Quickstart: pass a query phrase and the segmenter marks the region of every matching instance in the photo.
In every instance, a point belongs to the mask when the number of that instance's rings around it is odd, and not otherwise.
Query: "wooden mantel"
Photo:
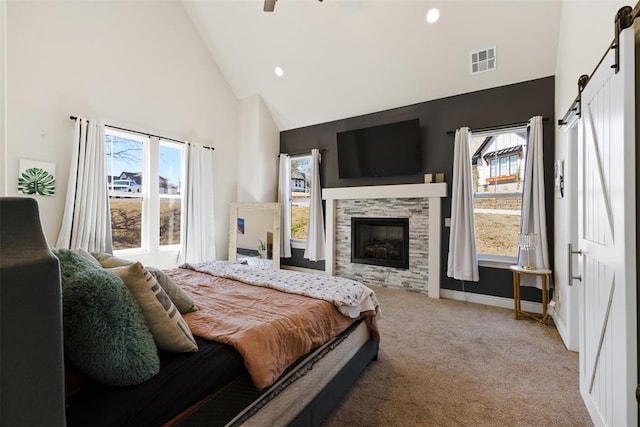
[[[432,183],[430,184],[414,184],[331,188],[323,189],[322,197],[326,202],[326,249],[325,272],[329,275],[335,275],[335,201],[349,199],[357,200],[368,199],[394,199],[417,198],[429,198],[429,271],[428,296],[434,298],[439,298],[440,286],[440,253],[441,231],[441,198],[447,196],[447,183]]]

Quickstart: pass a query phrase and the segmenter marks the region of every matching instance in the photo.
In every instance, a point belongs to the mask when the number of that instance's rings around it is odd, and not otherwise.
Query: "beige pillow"
[[[153,267],[145,267],[156,279],[160,285],[167,294],[171,300],[182,314],[197,310],[197,307],[192,298],[169,277],[165,273],[158,269]],[[135,262],[114,256],[108,253],[102,253],[94,252],[90,255],[96,259],[103,268],[112,268],[134,264]]]
[[[102,266],[98,260],[87,251],[81,248],[78,248],[75,252],[90,262],[95,266],[99,268],[102,268]]]
[[[149,272],[145,270],[141,263],[137,262],[131,265],[107,269],[112,273],[120,277],[130,291],[141,310],[158,348],[176,352],[196,352],[198,348],[192,333],[176,307],[154,277]]]
[[[163,271],[153,267],[145,267],[156,279],[160,285],[181,313],[184,314],[198,309],[190,295],[189,295],[165,273]]]
[[[128,266],[134,264],[134,261],[128,260],[111,255],[113,254],[106,253],[92,252],[91,255],[100,263],[103,268],[111,268],[123,266]]]

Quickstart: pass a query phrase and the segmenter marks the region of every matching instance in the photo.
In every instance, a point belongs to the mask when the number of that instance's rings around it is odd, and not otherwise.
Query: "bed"
[[[158,373],[136,384],[115,386],[96,380],[80,369],[71,356],[77,348],[69,340],[69,328],[77,314],[86,332],[93,332],[93,343],[85,335],[80,342],[89,342],[91,353],[108,355],[130,345],[131,340],[105,339],[105,330],[94,330],[91,317],[102,300],[101,311],[108,312],[124,296],[132,297],[122,284],[117,285],[92,255],[87,256],[94,262],[84,261],[87,271],[77,273],[78,280],[72,281],[63,254],[79,260],[74,251],[61,252],[49,249],[43,234],[36,200],[29,198],[0,198],[0,277],[2,333],[0,424],[15,425],[99,426],[152,425],[198,426],[207,425],[319,425],[376,356],[378,348],[373,317],[352,320],[344,331],[300,356],[266,387],[256,387],[241,353],[232,346],[195,336],[196,352],[177,352],[148,348],[157,360]],[[116,333],[127,316],[110,317],[101,327],[111,327]],[[191,275],[206,281],[214,280],[211,275],[193,270]],[[89,278],[109,276],[110,285],[92,282]],[[142,268],[146,278],[153,269],[135,264],[125,268]],[[184,275],[184,269],[175,269],[162,274],[176,276]],[[69,282],[88,299],[81,299],[69,289]],[[183,304],[179,298],[167,291],[175,305]],[[79,306],[69,310],[74,300]],[[281,291],[264,289],[273,294]]]
[[[108,385],[87,378],[68,360],[68,378],[81,377],[79,389],[67,394],[67,426],[120,426],[163,425],[183,426],[319,425],[377,354],[379,337],[376,324],[377,302],[373,293],[359,308],[334,300],[330,302],[303,294],[314,294],[330,277],[296,272],[271,271],[233,263],[210,262],[163,271],[166,275],[192,297],[199,309],[182,315],[193,334],[199,349],[195,352],[179,353],[159,350],[160,369],[158,374],[139,384],[124,387]],[[278,336],[259,343],[259,339],[272,333],[267,329],[262,329],[265,323],[275,323]],[[296,293],[285,292],[280,288],[298,282]],[[297,315],[309,331],[299,331],[300,325],[293,323]],[[334,286],[339,287],[350,282],[338,280]],[[308,286],[316,281],[318,286]]]

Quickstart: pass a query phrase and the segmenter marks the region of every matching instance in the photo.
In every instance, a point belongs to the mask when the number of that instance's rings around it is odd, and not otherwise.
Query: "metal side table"
[[[514,300],[515,319],[519,319],[522,316],[531,318],[546,325],[548,321],[547,304],[548,306],[548,279],[552,273],[552,270],[541,268],[528,268],[517,265],[513,265],[509,267],[513,274]],[[540,276],[542,285],[542,316],[538,316],[534,314],[522,311],[521,307],[520,292],[520,281],[521,275],[527,275]]]

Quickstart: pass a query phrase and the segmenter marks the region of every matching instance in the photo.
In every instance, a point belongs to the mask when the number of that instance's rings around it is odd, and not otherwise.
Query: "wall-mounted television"
[[[419,118],[403,121],[341,132],[337,133],[338,173],[340,179],[348,179],[368,177],[376,177],[399,176],[417,174],[422,172],[421,157],[421,136]]]

